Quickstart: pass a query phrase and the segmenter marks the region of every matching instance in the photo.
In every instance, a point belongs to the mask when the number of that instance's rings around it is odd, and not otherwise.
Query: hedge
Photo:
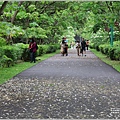
[[[99,44],[93,43],[90,44],[90,48],[97,49],[95,50],[99,51],[104,54],[112,60],[120,60],[120,41],[115,41],[113,46],[111,46],[111,45],[107,43],[103,44],[97,43]]]
[[[30,53],[28,47],[29,45],[28,44],[18,43],[19,44],[9,45],[8,45],[0,47],[0,52],[1,50],[0,55],[0,66],[3,67],[11,67],[9,66],[13,65],[17,63],[17,60],[30,61]],[[43,54],[55,52],[58,48],[59,50],[59,45],[57,44],[53,45],[38,45],[38,49],[36,53],[36,56],[41,56]]]

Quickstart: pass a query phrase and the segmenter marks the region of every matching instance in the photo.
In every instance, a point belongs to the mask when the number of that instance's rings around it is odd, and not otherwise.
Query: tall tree
[[[16,10],[14,13],[13,17],[11,19],[11,23],[13,23],[17,14],[19,11],[20,10]],[[23,1],[21,1],[18,3],[18,7],[20,7],[22,5]]]

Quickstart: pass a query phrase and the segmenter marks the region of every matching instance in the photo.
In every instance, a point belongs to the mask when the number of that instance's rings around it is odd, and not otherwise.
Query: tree
[[[4,14],[3,13],[3,11],[6,6],[8,2],[9,1],[4,1],[0,9],[0,15]]]

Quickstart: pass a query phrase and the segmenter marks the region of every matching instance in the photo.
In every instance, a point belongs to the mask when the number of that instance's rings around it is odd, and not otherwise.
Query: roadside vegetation
[[[90,49],[94,54],[104,62],[109,65],[111,66],[119,72],[120,72],[120,61],[112,60],[109,58],[104,54],[99,51],[98,51],[94,49]]]

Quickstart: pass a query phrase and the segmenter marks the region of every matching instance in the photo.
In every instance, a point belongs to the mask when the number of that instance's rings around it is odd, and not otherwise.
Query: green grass
[[[23,62],[16,64],[13,66],[9,68],[0,68],[0,84],[3,84],[4,83],[15,76],[16,75],[21,72],[37,64],[37,63],[49,58],[50,57],[54,56],[55,54],[59,53],[60,50],[57,50],[55,53],[45,54],[41,56],[36,58],[38,61],[36,63],[24,62]]]
[[[102,53],[97,51],[94,49],[90,49],[94,54],[102,60],[102,61],[111,66],[119,72],[120,72],[120,61],[110,60],[109,57],[108,59],[106,55],[102,54]]]

